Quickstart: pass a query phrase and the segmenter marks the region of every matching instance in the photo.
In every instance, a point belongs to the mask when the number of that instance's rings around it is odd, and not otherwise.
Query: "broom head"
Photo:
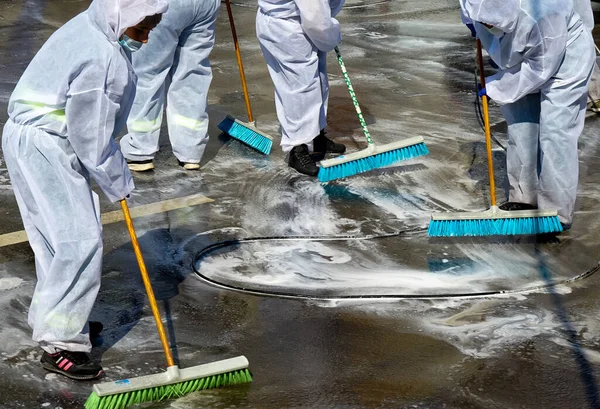
[[[318,177],[321,182],[327,182],[333,180],[347,177],[361,173],[388,166],[398,161],[410,159],[420,156],[425,155],[429,153],[422,137],[414,137],[405,140],[383,145],[378,145],[372,144],[367,148],[363,150],[331,159],[321,161]]]
[[[98,384],[94,385],[92,393],[85,404],[85,409],[120,409],[143,402],[161,400],[180,397],[188,393],[200,390],[216,388],[222,386],[251,382],[252,378],[248,369],[248,360],[243,356],[183,369],[174,366],[170,367],[163,373],[122,380],[114,382]]]
[[[257,129],[254,125],[254,123],[246,123],[232,117],[229,115],[217,126],[221,131],[242,142],[264,154],[268,155],[270,153],[273,143],[273,138]]]
[[[540,210],[504,211],[495,206],[485,212],[475,213],[464,212],[460,213],[433,214],[427,234],[432,237],[490,236],[497,235],[530,235],[556,233],[564,231],[556,211]]]

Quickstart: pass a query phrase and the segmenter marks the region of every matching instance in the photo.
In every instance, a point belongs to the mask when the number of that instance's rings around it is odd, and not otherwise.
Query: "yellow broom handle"
[[[236,53],[237,61],[239,68],[242,86],[247,110],[248,118],[250,123],[254,122],[252,112],[248,90],[242,60],[241,53],[237,36],[236,31],[233,15],[230,3],[230,0],[226,0],[226,5],[228,13],[229,20]]]
[[[153,313],[168,366],[170,367],[175,365],[166,334],[161,318],[152,287],[140,248],[127,203],[125,199],[120,201],[120,202],[129,233],[140,270],[151,308]]]
[[[491,206],[495,207],[497,203],[496,199],[494,174],[493,159],[491,136],[489,117],[489,113],[488,98],[486,94],[482,98],[483,114],[486,139],[486,144],[488,164]],[[478,38],[477,43],[477,53],[480,77],[480,80],[482,88],[486,87],[485,79],[482,49],[481,42]]]

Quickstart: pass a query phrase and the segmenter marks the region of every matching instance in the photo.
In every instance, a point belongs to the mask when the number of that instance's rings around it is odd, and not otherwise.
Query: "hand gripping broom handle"
[[[164,327],[161,318],[152,287],[146,268],[145,263],[140,248],[127,203],[125,199],[120,201],[120,202],[129,233],[140,270],[151,308],[157,327],[162,346],[164,351],[168,367],[176,366],[169,346],[169,345]]]
[[[488,167],[490,190],[490,194],[491,206],[494,207],[497,205],[495,189],[495,185],[492,148],[490,124],[489,119],[489,113],[488,98],[485,94],[482,98],[483,113],[486,141],[487,156],[488,162]],[[477,39],[477,56],[480,76],[480,80],[482,89],[486,87],[483,60],[481,40]]]
[[[242,59],[238,40],[232,11],[231,7],[230,0],[226,0],[226,5],[233,39],[235,47],[236,54],[241,80],[247,111],[248,117],[248,121],[253,124],[254,121],[250,101]]]
[[[364,118],[352,85],[347,71],[340,52],[338,47],[336,45],[335,50],[337,57],[342,73],[350,94],[358,116],[361,125],[366,138],[369,145],[374,145],[373,141],[368,130],[366,122]]]

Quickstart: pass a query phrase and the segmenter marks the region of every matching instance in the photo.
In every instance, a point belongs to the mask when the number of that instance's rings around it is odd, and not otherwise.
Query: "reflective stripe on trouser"
[[[18,125],[9,120],[4,127],[2,146],[7,167],[28,238],[35,255],[37,282],[29,313],[28,321],[33,330],[33,340],[50,353],[60,349],[89,352],[91,348],[87,326],[88,318],[100,287],[102,256],[102,230],[100,219],[98,196],[92,192],[88,179],[68,141],[30,126]]]
[[[326,53],[320,52],[308,38],[305,34],[298,20],[290,19],[277,19],[264,15],[259,9],[256,21],[256,29],[262,52],[267,64],[269,72],[275,88],[275,101],[277,114],[282,130],[282,137],[281,144],[283,152],[288,152],[295,146],[306,143],[312,151],[312,141],[326,125],[327,106],[329,89],[326,66]]]
[[[213,0],[209,2],[196,2],[197,10],[190,9],[189,3],[173,1],[163,19],[150,35],[149,42],[133,55],[133,64],[138,77],[136,97],[128,121],[128,133],[120,142],[122,151],[125,157],[131,160],[145,160],[152,159],[159,148],[159,137],[166,94],[168,130],[173,152],[180,161],[198,163],[202,158],[208,139],[207,97],[212,75],[209,59],[215,40],[215,21],[220,3],[220,0]]]
[[[583,130],[589,79],[595,61],[591,36],[586,30],[580,37],[568,46],[564,61],[554,77],[544,85],[540,93],[529,95],[514,103],[502,106],[501,110],[507,121],[508,127],[509,144],[507,152],[507,169],[509,181],[509,201],[537,204],[541,209],[556,209],[562,222],[566,224],[572,223],[578,184],[579,169],[578,156],[578,139]]]

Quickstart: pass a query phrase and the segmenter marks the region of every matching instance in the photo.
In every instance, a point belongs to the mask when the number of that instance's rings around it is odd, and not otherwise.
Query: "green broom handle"
[[[351,96],[357,114],[363,131],[369,145],[373,145],[374,143],[372,139],[368,130],[366,122],[364,118],[359,104],[347,71],[340,52],[338,47],[336,45],[335,50],[340,67],[349,92]]]
[[[491,135],[489,116],[489,108],[487,95],[482,96],[482,101],[486,142],[487,155],[490,190],[491,207],[495,207],[497,204],[495,189],[495,183]],[[477,56],[480,75],[480,80],[482,89],[486,87],[483,60],[481,40],[477,39]]]

